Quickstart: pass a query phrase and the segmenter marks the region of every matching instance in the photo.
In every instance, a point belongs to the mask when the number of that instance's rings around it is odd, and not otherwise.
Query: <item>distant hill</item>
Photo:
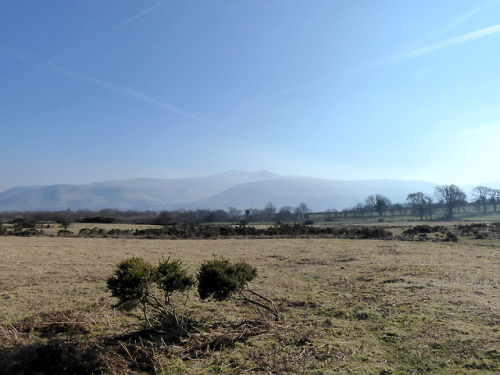
[[[59,185],[16,187],[0,193],[0,211],[62,210],[95,209],[110,208],[124,210],[158,210],[179,208],[192,202],[204,199],[222,192],[239,184],[276,178],[279,176],[267,171],[247,172],[232,170],[221,174],[201,177],[177,179],[144,178],[127,180],[106,181],[83,185]]]
[[[297,206],[302,202],[306,203],[313,211],[323,211],[327,209],[341,209],[354,206],[360,202],[364,202],[368,195],[379,194],[386,196],[394,202],[404,202],[409,193],[419,191],[432,195],[434,188],[436,184],[419,181],[384,180],[344,181],[310,178],[283,177],[270,180],[252,182],[238,185],[216,195],[194,203],[188,206],[189,208],[204,207],[214,209],[223,207],[250,208],[263,208],[267,202],[272,202],[278,209],[283,206]]]
[[[436,184],[419,181],[385,180],[345,181],[300,177],[282,176],[267,171],[247,172],[233,170],[222,174],[194,178],[172,179],[143,178],[139,179],[107,181],[84,185],[57,185],[16,187],[0,193],[0,211],[73,210],[85,209],[96,210],[106,208],[125,210],[150,210],[197,209],[258,208],[263,208],[267,202],[272,202],[276,207],[289,206],[294,207],[304,201],[314,212],[329,209],[343,209],[364,201],[369,194],[383,194],[394,202],[404,202],[408,193],[419,191],[431,195]]]

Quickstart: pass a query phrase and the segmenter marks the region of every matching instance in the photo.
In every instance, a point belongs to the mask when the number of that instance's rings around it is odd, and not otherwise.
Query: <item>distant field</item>
[[[98,363],[103,373],[138,373],[143,362],[150,364],[144,372],[183,373],[296,373],[319,374],[339,373],[368,374],[454,373],[491,374],[500,372],[500,243],[496,240],[461,240],[457,243],[363,240],[312,239],[284,239],[154,240],[63,237],[0,237],[1,260],[0,265],[0,362],[12,367],[41,348],[53,348],[54,341],[82,351],[91,348],[111,348],[111,344],[103,345],[100,340],[113,340],[117,349],[113,353],[105,352]],[[202,261],[211,258],[213,254],[246,261],[258,267],[260,276],[252,283],[255,290],[273,298],[281,313],[281,322],[271,323],[251,306],[200,302],[193,291],[188,304],[202,324],[200,331],[175,343],[156,346],[146,337],[139,339],[146,359],[131,350],[139,345],[129,337],[117,338],[118,334],[133,332],[140,327],[130,317],[111,308],[112,301],[105,285],[115,266],[122,259],[137,256],[154,263],[163,257],[180,258],[193,274]]]
[[[100,223],[71,223],[67,229],[77,236],[81,229],[87,228],[91,229],[96,227],[101,228],[107,231],[113,229],[128,230],[132,230],[150,228],[160,227],[162,226],[148,225],[142,225],[119,223],[112,223],[108,224]],[[62,229],[61,225],[56,223],[50,224],[39,224],[36,228],[40,230],[43,230],[46,235],[51,235],[55,236]]]

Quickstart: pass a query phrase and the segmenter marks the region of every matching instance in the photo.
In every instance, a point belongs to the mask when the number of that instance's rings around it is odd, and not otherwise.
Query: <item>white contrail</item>
[[[161,101],[141,92],[127,88],[86,75],[64,68],[49,61],[45,61],[39,58],[13,48],[2,43],[0,43],[0,48],[7,52],[12,56],[31,65],[39,66],[43,66],[51,70],[81,81],[86,82],[114,93],[117,94],[130,97],[137,100],[160,106],[170,111],[191,119],[216,127],[224,128],[220,125],[183,111],[172,105]]]
[[[461,138],[468,139],[472,137],[481,137],[485,140],[490,139],[497,140],[500,133],[500,124],[496,123],[498,124],[493,124],[485,125],[477,127],[456,133],[448,135],[445,139],[450,139]]]
[[[238,104],[239,107],[247,106],[256,104],[265,101],[282,97],[297,91],[300,91],[319,82],[320,81],[313,81],[306,83],[286,88],[279,91],[273,92],[273,93],[249,100],[245,102]]]
[[[123,27],[133,22],[147,14],[164,4],[167,0],[162,0],[149,8],[139,13],[125,21],[109,30],[107,33],[114,31]]]
[[[453,38],[440,42],[421,47],[408,52],[397,55],[385,61],[386,64],[396,63],[433,52],[441,49],[449,47],[466,42],[480,38],[493,34],[500,32],[500,24],[485,28],[472,32],[466,34],[458,37]]]
[[[455,28],[466,21],[471,18],[478,13],[485,11],[487,9],[497,5],[500,3],[500,0],[493,0],[478,7],[465,14],[449,23],[444,25],[439,28],[428,33],[420,38],[420,42],[415,43],[407,49],[412,50],[416,49],[423,44],[428,44],[432,41],[443,36],[451,30]]]
[[[196,116],[181,110],[171,104],[165,103],[141,92],[98,79],[76,72],[63,68],[52,63],[49,63],[48,66],[51,70],[59,72],[66,75],[102,88],[117,94],[130,97],[135,99],[141,101],[160,106],[170,111],[191,119],[208,124],[212,126],[223,128],[219,125],[210,121]]]
[[[38,67],[33,71],[28,74],[29,77],[36,75],[39,71],[43,69],[50,63],[52,63],[72,54],[77,51],[101,39],[105,36],[141,18],[154,10],[164,4],[167,0],[163,0],[159,2],[143,11],[142,11],[130,18],[116,26],[111,28],[94,38],[80,44],[72,48],[67,51],[56,56],[48,61],[44,64]]]
[[[371,63],[370,63],[347,70],[343,73],[348,74],[391,65],[427,54],[473,40],[477,39],[500,32],[500,24],[496,25],[465,34],[461,36],[453,38],[440,42],[427,45],[386,59]]]

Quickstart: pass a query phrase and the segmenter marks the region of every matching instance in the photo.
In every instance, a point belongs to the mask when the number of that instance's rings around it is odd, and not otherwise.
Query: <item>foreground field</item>
[[[341,373],[364,374],[459,373],[500,373],[500,244],[492,240],[467,240],[456,243],[364,240],[294,239],[153,240],[63,237],[0,237],[2,260],[0,264],[0,370],[22,373],[140,373],[299,373],[318,374]],[[259,269],[259,275],[252,285],[254,290],[272,298],[280,310],[281,320],[276,323],[254,308],[243,304],[200,302],[193,291],[187,305],[198,328],[186,337],[160,337],[144,330],[134,318],[111,309],[112,301],[105,282],[119,261],[136,255],[154,264],[162,258],[182,259],[194,274],[201,261],[211,258],[213,254],[222,255],[232,260],[245,260]]]

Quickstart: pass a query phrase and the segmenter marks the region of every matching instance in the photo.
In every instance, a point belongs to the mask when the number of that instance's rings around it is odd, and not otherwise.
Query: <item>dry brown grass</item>
[[[163,371],[167,373],[296,373],[326,374],[334,372],[362,374],[395,373],[495,373],[500,371],[500,245],[493,241],[462,240],[457,243],[438,243],[362,240],[302,239],[152,240],[95,238],[24,237],[0,237],[2,260],[0,264],[0,338],[5,349],[22,348],[47,339],[41,333],[46,332],[48,338],[80,338],[74,349],[85,348],[87,354],[97,347],[115,348],[100,358],[99,370],[106,373],[137,372],[145,362],[145,372]],[[272,325],[250,306],[227,303],[218,305],[197,300],[193,291],[189,306],[199,326],[189,337],[159,344],[163,339],[155,336],[117,341],[105,347],[97,338],[132,332],[138,328],[130,318],[113,310],[105,282],[119,261],[136,255],[154,264],[163,257],[179,258],[194,273],[201,262],[214,254],[222,255],[232,260],[245,260],[259,269],[259,276],[252,284],[254,289],[274,299],[281,311],[282,321]]]

